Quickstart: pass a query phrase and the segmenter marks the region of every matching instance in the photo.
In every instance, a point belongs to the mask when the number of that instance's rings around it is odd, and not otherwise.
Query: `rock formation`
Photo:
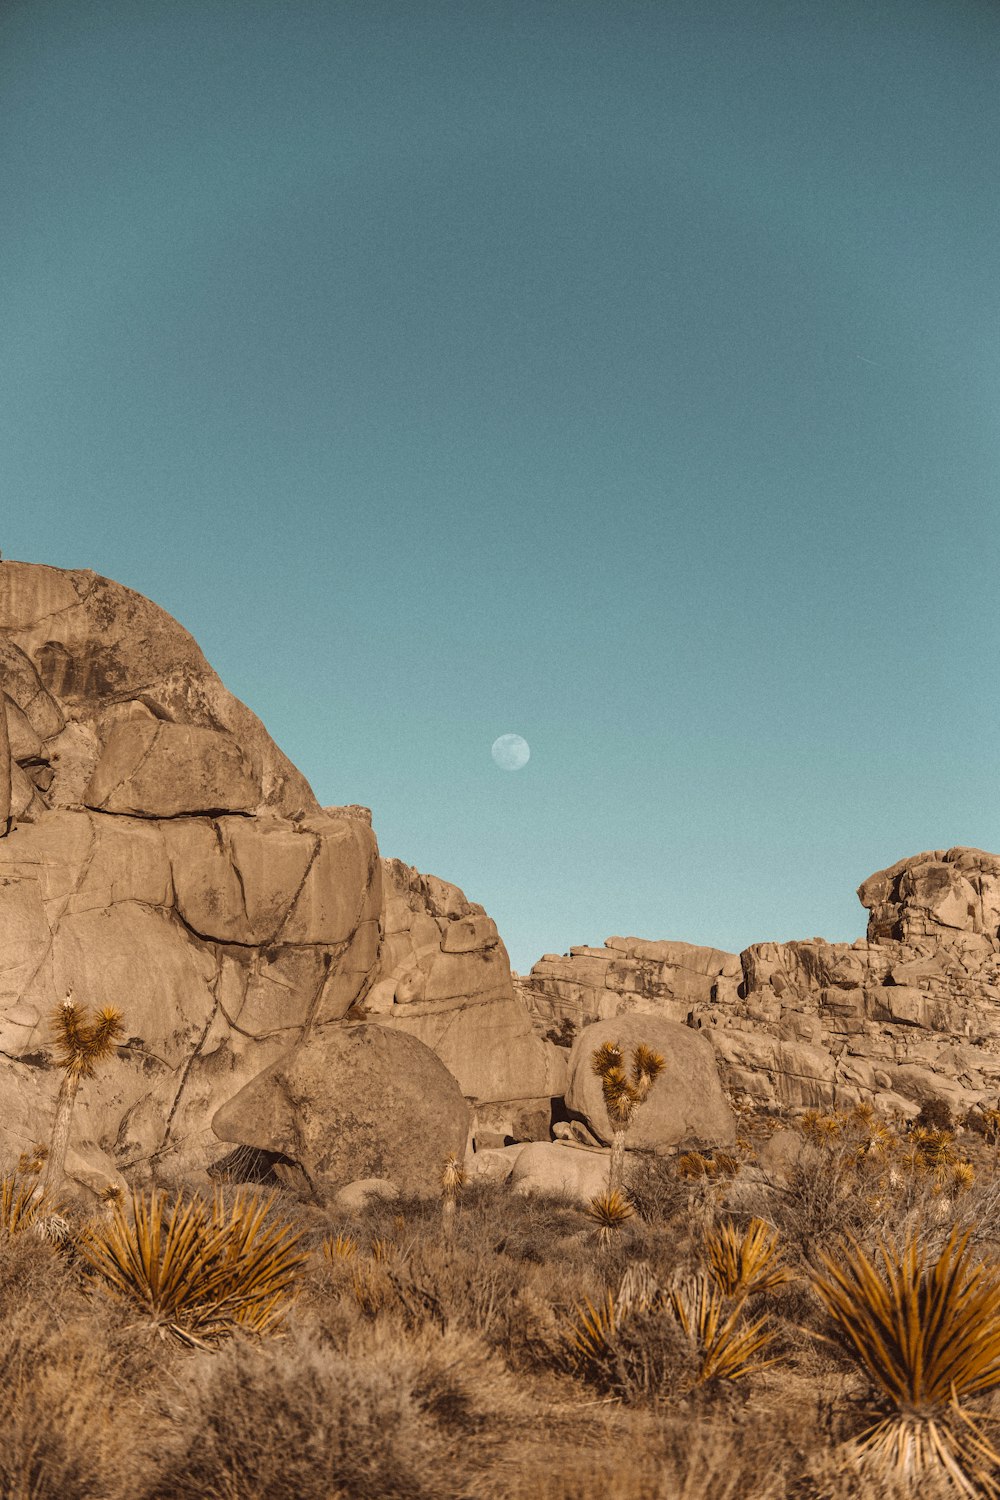
[[[1000,1093],[1000,858],[974,848],[920,853],[871,876],[859,887],[859,899],[870,912],[867,937],[845,945],[821,940],[755,944],[738,956],[680,943],[608,938],[604,948],[574,948],[566,958],[547,954],[517,986],[540,1022],[586,1021],[632,1012],[661,1016],[705,1030],[715,1046],[725,1080],[733,1097],[762,1108],[838,1107],[866,1099],[883,1109],[913,1115],[926,1101],[943,1100],[958,1117],[978,1107],[995,1107]]]
[[[211,1111],[305,1033],[342,1018],[375,979],[381,907],[381,867],[374,835],[360,820],[323,813],[304,779],[278,750],[253,714],[227,692],[186,631],[148,600],[96,574],[5,562],[0,565],[0,662],[8,753],[0,786],[9,799],[0,842],[0,1157],[9,1159],[47,1137],[57,1079],[48,1062],[48,1014],[70,988],[83,1003],[113,1004],[123,1012],[129,1039],[120,1056],[79,1096],[74,1147],[78,1179],[98,1182],[120,1168],[203,1166],[223,1152],[209,1125]]]
[[[118,1058],[80,1092],[68,1166],[77,1181],[99,1189],[116,1170],[164,1174],[204,1169],[226,1151],[209,1126],[213,1113],[300,1042],[320,1038],[346,1016],[366,1015],[406,1048],[405,1032],[437,1053],[479,1112],[479,1127],[520,1135],[548,1135],[553,1097],[563,1092],[564,1053],[538,1037],[523,1001],[514,993],[507,954],[491,919],[456,887],[379,855],[369,811],[358,806],[321,809],[304,778],[279,751],[251,711],[227,692],[186,630],[149,600],[95,573],[0,562],[0,1156],[0,1166],[47,1139],[58,1079],[49,1057],[48,1016],[69,989],[84,1004],[113,1004],[123,1012],[129,1037]]]
[[[539,1036],[523,998],[514,989],[508,955],[494,923],[480,905],[468,902],[459,887],[420,872],[396,859],[383,860],[384,936],[378,979],[365,1000],[365,1010],[383,1025],[405,1031],[427,1044],[441,1057],[475,1107],[475,1132],[547,1139],[554,1098],[563,1094],[566,1074],[566,1052]]]
[[[408,1192],[439,1192],[442,1164],[447,1154],[464,1155],[469,1127],[469,1108],[454,1077],[431,1050],[413,1038],[376,1025],[352,1024],[320,1028],[249,1082],[215,1114],[213,1128],[218,1138],[286,1157],[304,1172],[313,1190],[366,1178],[386,1179]]]

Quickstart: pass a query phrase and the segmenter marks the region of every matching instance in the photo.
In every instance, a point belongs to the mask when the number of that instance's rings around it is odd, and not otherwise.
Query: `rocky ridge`
[[[972,848],[921,852],[867,878],[857,892],[869,914],[867,936],[849,944],[814,940],[754,944],[739,955],[679,942],[610,937],[603,947],[573,947],[567,956],[546,955],[515,983],[541,1026],[578,1025],[617,1015],[651,1014],[704,1030],[713,1042],[727,1088],[738,1102],[771,1109],[837,1108],[865,1100],[884,1110],[914,1116],[925,1102],[942,1099],[959,1118],[976,1108],[995,1107],[1000,1097],[1000,857]]]

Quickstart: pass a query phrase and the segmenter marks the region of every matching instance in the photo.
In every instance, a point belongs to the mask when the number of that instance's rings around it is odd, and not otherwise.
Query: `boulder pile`
[[[739,955],[681,943],[610,937],[603,947],[572,948],[567,956],[545,955],[517,985],[535,1015],[548,1026],[639,1014],[661,1017],[704,1031],[714,1044],[725,1084],[736,1101],[760,1108],[838,1108],[865,1100],[884,1110],[912,1116],[928,1101],[944,1101],[956,1118],[997,1105],[1000,1094],[1000,858],[975,848],[923,852],[870,876],[857,891],[869,914],[867,936],[851,943],[828,943],[821,939],[753,945]]]

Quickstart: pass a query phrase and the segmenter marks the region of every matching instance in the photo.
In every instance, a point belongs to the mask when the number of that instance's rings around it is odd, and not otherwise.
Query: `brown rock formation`
[[[70,987],[83,1003],[115,1004],[125,1017],[130,1038],[121,1055],[80,1096],[75,1119],[77,1152],[121,1166],[202,1165],[222,1153],[208,1123],[212,1110],[305,1033],[341,1019],[374,979],[380,934],[381,866],[370,825],[321,811],[304,779],[276,748],[255,716],[227,692],[185,630],[149,601],[102,577],[25,564],[0,563],[0,721],[0,835],[0,906],[0,1160],[47,1138],[57,1078],[47,1064],[48,1014]]]
[[[442,1059],[476,1108],[477,1128],[516,1136],[548,1134],[552,1098],[562,1095],[565,1082],[565,1051],[540,1038],[523,998],[514,991],[508,955],[491,918],[456,886],[391,859],[383,861],[384,939],[378,980],[366,998],[366,1010],[383,1025],[407,1032],[431,1047]]]
[[[286,1156],[305,1172],[315,1189],[328,1192],[364,1177],[388,1179],[403,1191],[433,1193],[440,1189],[441,1172],[448,1153],[464,1156],[469,1126],[469,1109],[455,1080],[434,1052],[415,1039],[374,1024],[322,1028],[262,1072],[216,1112],[212,1124],[218,1138]]]
[[[866,939],[836,945],[817,939],[798,942],[754,944],[738,957],[691,945],[609,938],[604,949],[574,948],[565,959],[546,955],[517,986],[536,1015],[547,1020],[567,1017],[578,1022],[635,1011],[665,1017],[707,1030],[715,1046],[727,1086],[735,1096],[764,1107],[834,1107],[868,1099],[883,1108],[914,1114],[925,1100],[942,1099],[959,1115],[978,1105],[995,1105],[1000,1095],[1000,858],[974,848],[920,853],[873,875],[859,888],[859,899],[871,912]]]

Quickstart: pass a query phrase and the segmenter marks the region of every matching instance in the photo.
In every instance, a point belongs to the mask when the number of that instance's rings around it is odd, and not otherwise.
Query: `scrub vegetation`
[[[96,1202],[92,1210],[40,1193],[44,1153],[20,1160],[0,1181],[0,1495],[35,1500],[376,1500],[782,1500],[1000,1495],[997,1389],[1000,1385],[1000,1176],[991,1139],[936,1122],[905,1129],[860,1110],[787,1122],[747,1121],[737,1150],[661,1159],[629,1151],[619,1201],[596,1212],[553,1197],[516,1197],[503,1185],[463,1180],[455,1162],[442,1163],[442,1200],[378,1201],[351,1215],[228,1182],[207,1196],[180,1182]],[[779,1174],[760,1165],[769,1132],[779,1123],[790,1146]]]

